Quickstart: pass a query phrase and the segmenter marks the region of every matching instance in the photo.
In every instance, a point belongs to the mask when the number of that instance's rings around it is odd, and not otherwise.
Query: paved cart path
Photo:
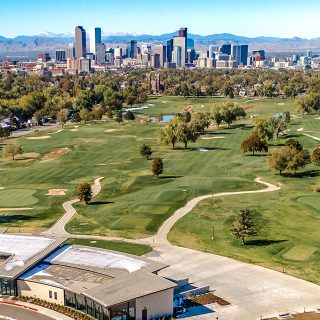
[[[216,290],[216,294],[230,302],[232,306],[224,307],[214,307],[215,313],[193,316],[189,319],[214,319],[218,316],[220,320],[256,320],[268,316],[277,316],[281,313],[292,312],[303,312],[305,308],[314,310],[320,306],[320,287],[309,282],[286,275],[286,274],[255,265],[244,263],[225,257],[171,245],[166,238],[176,222],[190,212],[200,201],[213,197],[256,194],[270,192],[276,192],[282,188],[258,178],[255,181],[266,186],[264,189],[251,191],[231,192],[226,192],[196,197],[190,201],[183,207],[179,209],[168,219],[162,225],[155,236],[143,239],[132,240],[113,237],[82,235],[72,235],[67,233],[64,228],[75,213],[73,206],[74,201],[65,202],[64,206],[66,213],[46,234],[65,237],[84,238],[107,240],[114,240],[151,245],[154,250],[146,256],[150,259],[168,264],[169,267],[161,271],[159,275],[176,280],[189,278],[191,283],[198,287],[210,285],[212,289]],[[100,179],[95,180],[96,195],[101,189]]]

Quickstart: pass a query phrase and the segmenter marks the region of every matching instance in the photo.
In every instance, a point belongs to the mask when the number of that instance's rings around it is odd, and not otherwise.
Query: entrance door
[[[145,309],[142,310],[142,320],[148,320],[147,311],[146,307]]]

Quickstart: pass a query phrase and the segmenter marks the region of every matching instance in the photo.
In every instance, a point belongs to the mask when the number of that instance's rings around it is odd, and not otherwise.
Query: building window
[[[57,292],[54,292],[54,299],[57,300]]]
[[[53,296],[52,295],[52,291],[49,291],[49,297],[51,300]]]

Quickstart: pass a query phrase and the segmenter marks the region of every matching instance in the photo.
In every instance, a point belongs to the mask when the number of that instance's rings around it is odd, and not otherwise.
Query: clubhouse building
[[[0,234],[0,295],[9,296],[24,296],[46,300],[50,302],[70,307],[87,314],[99,320],[109,319],[118,320],[147,320],[160,317],[171,316],[173,312],[173,297],[176,284],[156,274],[167,266],[144,258],[98,248],[63,244],[66,239],[57,239],[49,237]]]

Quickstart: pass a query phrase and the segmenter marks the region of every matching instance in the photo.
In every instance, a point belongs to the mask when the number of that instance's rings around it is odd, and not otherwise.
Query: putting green
[[[4,208],[21,207],[33,205],[39,201],[35,196],[33,196],[36,191],[37,190],[23,189],[7,189],[3,190],[0,190],[0,207]]]
[[[284,258],[290,260],[300,261],[304,261],[311,257],[318,249],[319,248],[311,246],[303,245],[296,245],[284,254],[283,255]]]
[[[310,196],[304,196],[306,197],[301,197],[297,199],[297,203],[298,202],[302,204],[305,204],[310,206],[317,210],[320,210],[320,197]]]

